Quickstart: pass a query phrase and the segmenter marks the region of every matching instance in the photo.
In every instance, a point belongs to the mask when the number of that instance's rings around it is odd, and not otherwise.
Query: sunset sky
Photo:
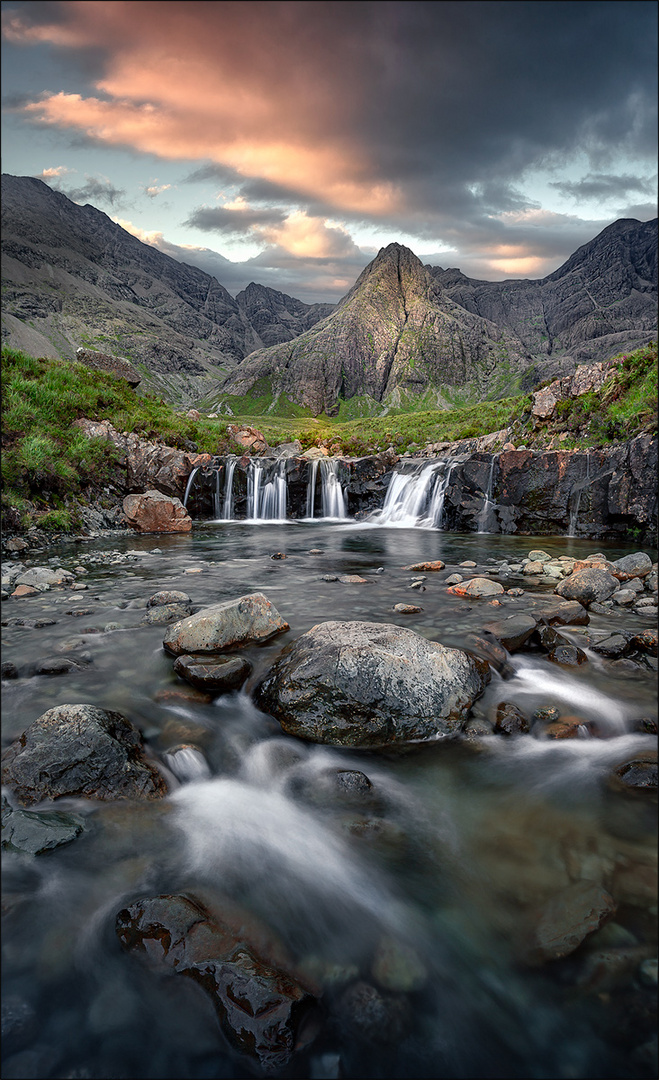
[[[2,3],[3,172],[39,177],[81,204],[89,202],[145,241],[214,275],[234,294],[252,279],[311,302],[340,299],[379,248],[394,240],[410,246],[423,261],[487,279],[544,276],[619,216],[648,220],[657,214],[657,7],[653,0],[413,2],[325,2],[321,0],[222,2],[135,0],[56,0]]]

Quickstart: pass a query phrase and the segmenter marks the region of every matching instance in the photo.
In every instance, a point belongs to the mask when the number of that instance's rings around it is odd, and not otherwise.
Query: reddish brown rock
[[[169,533],[190,532],[192,525],[192,519],[179,499],[169,497],[156,490],[152,490],[139,494],[125,496],[123,503],[123,511],[131,527],[142,533]]]
[[[614,899],[603,887],[595,882],[584,880],[571,885],[550,899],[539,913],[537,923],[533,931],[528,956],[528,961],[539,963],[567,956],[579,947],[588,935],[597,930],[615,915],[616,907]]]
[[[445,564],[443,561],[438,559],[433,561],[421,562],[407,566],[402,569],[409,571],[417,571],[422,572],[439,571],[445,568]]]
[[[266,453],[269,448],[268,444],[262,433],[253,427],[247,426],[228,425],[227,429],[227,433],[232,439],[236,443],[244,450],[253,455],[261,455]]]
[[[165,895],[143,899],[120,911],[116,919],[116,932],[124,948],[146,955],[153,966],[170,970],[194,979],[207,993],[217,1013],[223,1030],[232,1045],[240,1052],[256,1059],[267,1074],[281,1070],[290,1060],[294,1052],[301,1022],[314,1004],[314,999],[304,987],[288,973],[266,962],[241,940],[233,929],[217,920],[196,900],[185,896]]]

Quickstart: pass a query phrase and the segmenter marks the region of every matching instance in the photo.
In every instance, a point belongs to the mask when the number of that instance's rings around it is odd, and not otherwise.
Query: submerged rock
[[[256,1059],[267,1075],[277,1072],[289,1062],[295,1049],[301,1022],[314,1004],[314,998],[294,977],[264,961],[227,926],[214,919],[197,900],[181,895],[164,895],[142,899],[119,912],[116,919],[116,932],[124,948],[146,955],[153,966],[188,976],[198,983],[209,996],[228,1040],[238,1051]]]
[[[318,624],[287,648],[259,686],[256,695],[258,706],[271,713],[288,733],[311,741],[336,745],[375,747],[454,734],[462,729],[473,701],[481,694],[489,678],[489,665],[461,650],[445,647],[397,625],[361,622],[329,622]]]
[[[207,607],[193,615],[175,623],[168,629],[163,642],[166,651],[177,656],[187,653],[218,653],[224,650],[266,640],[274,635],[289,630],[289,625],[262,593],[254,593]]]
[[[3,797],[2,806],[2,849],[20,852],[32,855],[37,855],[72,841],[84,830],[84,819],[78,815],[56,811],[36,811],[14,810]]]
[[[595,882],[584,880],[571,885],[550,899],[540,913],[537,925],[533,933],[528,958],[531,962],[542,962],[561,958],[575,951],[587,936],[600,928],[615,914],[616,905],[611,895],[600,885]]]
[[[88,704],[70,704],[58,706],[46,712],[31,724],[22,735],[9,746],[2,756],[2,782],[11,789],[22,806],[27,806],[49,799],[65,796],[93,798],[102,800],[119,798],[154,799],[166,794],[165,780],[156,767],[143,754],[141,733],[120,713],[107,711]]]

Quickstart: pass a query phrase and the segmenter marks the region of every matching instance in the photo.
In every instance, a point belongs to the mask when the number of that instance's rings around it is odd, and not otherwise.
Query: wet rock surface
[[[185,653],[216,653],[246,644],[265,640],[289,629],[289,625],[262,593],[251,593],[235,599],[206,607],[196,614],[172,625],[167,632],[163,641],[164,649],[175,656]]]
[[[163,895],[145,898],[120,911],[116,918],[116,933],[125,949],[142,954],[155,970],[167,970],[192,978],[207,993],[216,1011],[223,1031],[236,1050],[256,1060],[268,1075],[279,1072],[293,1056],[300,1025],[314,1003],[314,998],[295,978],[259,957],[230,927],[219,922],[194,898],[181,895]]]
[[[90,705],[60,705],[49,710],[31,724],[26,730],[2,755],[2,779],[22,806],[29,806],[47,799],[69,796],[106,800],[119,798],[140,799],[161,798],[166,792],[166,784],[160,772],[143,754],[141,733],[120,713],[107,711]]]
[[[198,689],[225,692],[239,688],[245,682],[252,670],[252,665],[246,660],[240,657],[234,656],[206,658],[187,655],[178,657],[174,663],[174,672]]]
[[[435,642],[430,642],[411,631],[393,625],[355,622],[330,622],[318,624],[289,647],[257,688],[256,697],[259,706],[279,720],[286,733],[319,742],[347,746],[377,746],[456,733],[463,725],[470,706],[483,690],[488,678],[487,665],[459,649],[448,649]]]

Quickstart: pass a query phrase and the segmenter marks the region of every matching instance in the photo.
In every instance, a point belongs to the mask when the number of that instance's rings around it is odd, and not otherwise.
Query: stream
[[[507,680],[495,673],[472,715],[489,717],[501,699],[529,713],[552,704],[584,720],[584,737],[567,740],[491,736],[477,745],[447,740],[382,754],[314,745],[290,738],[252,703],[252,690],[285,646],[320,621],[353,620],[396,623],[448,646],[466,647],[487,621],[524,610],[553,593],[554,585],[512,574],[501,583],[526,589],[498,607],[448,594],[442,580],[468,559],[496,580],[500,562],[516,563],[533,548],[581,558],[599,550],[611,560],[637,550],[634,546],[572,538],[461,534],[340,519],[344,509],[334,493],[324,509],[334,520],[196,522],[190,535],[116,536],[69,544],[30,556],[30,564],[85,568],[85,591],[56,590],[2,604],[3,619],[19,616],[46,624],[2,627],[3,659],[19,666],[42,656],[84,656],[81,668],[57,677],[38,675],[2,681],[3,750],[46,710],[63,703],[87,703],[123,713],[138,727],[168,783],[169,795],[156,802],[58,800],[57,807],[83,816],[86,828],[73,842],[37,856],[3,851],[3,1000],[14,1022],[3,1042],[3,1078],[238,1078],[264,1075],[226,1042],[207,994],[194,981],[156,972],[120,947],[114,928],[117,913],[140,897],[184,892],[217,912],[228,906],[259,922],[322,990],[324,1015],[282,1075],[289,1077],[631,1078],[655,1076],[647,1011],[653,996],[642,961],[656,956],[656,818],[649,793],[621,794],[607,783],[611,770],[638,752],[656,748],[656,738],[635,728],[639,717],[656,717],[656,673],[639,668],[632,676],[589,651],[587,663],[566,672],[539,653],[515,653]],[[244,652],[254,668],[244,688],[206,703],[185,696],[162,644],[165,626],[140,625],[148,597],[160,589],[184,590],[199,607],[259,590],[276,606],[291,630]],[[542,965],[527,963],[525,947],[539,908],[550,898],[581,879],[605,884],[617,901],[616,917],[566,958]],[[366,773],[378,797],[377,829],[334,801],[308,797],[316,779],[329,766]],[[375,1037],[353,1025],[345,991],[358,980],[377,984],[401,1004],[398,1027]],[[412,590],[409,564],[438,558],[447,566]],[[628,973],[599,957],[612,952],[634,954]],[[647,627],[641,617],[626,612],[619,625],[639,632]],[[611,628],[611,618],[593,614],[587,631]],[[419,614],[394,613],[396,603],[419,604]],[[360,574],[363,584],[323,579]],[[602,738],[587,737],[587,721],[596,722]],[[577,645],[586,628],[567,627]]]

